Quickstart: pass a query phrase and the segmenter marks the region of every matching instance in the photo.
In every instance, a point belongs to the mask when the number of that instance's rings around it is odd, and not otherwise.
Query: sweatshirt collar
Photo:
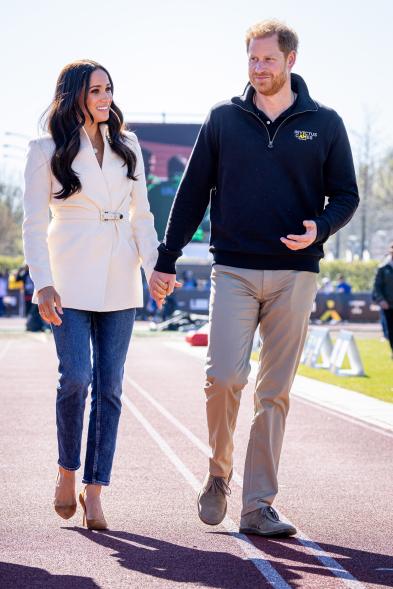
[[[297,94],[297,98],[293,114],[300,113],[306,111],[318,111],[318,104],[310,97],[306,83],[300,75],[292,73],[291,76],[291,89]],[[233,97],[231,101],[234,104],[244,109],[254,112],[253,105],[253,97],[255,93],[255,89],[248,83],[242,95]]]

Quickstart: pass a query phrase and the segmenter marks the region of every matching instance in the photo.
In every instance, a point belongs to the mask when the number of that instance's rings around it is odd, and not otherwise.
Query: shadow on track
[[[224,589],[267,589],[272,587],[264,579],[251,562],[226,552],[200,550],[196,547],[192,548],[149,537],[121,531],[107,530],[103,532],[93,532],[77,527],[63,529],[76,532],[88,539],[111,551],[111,556],[117,559],[120,565],[126,569],[161,579],[182,583],[200,584],[200,586]]]
[[[370,552],[315,541],[325,553],[333,558],[347,571],[361,583],[379,585],[383,587],[393,587],[393,556]],[[267,539],[256,536],[249,536],[255,546],[267,555],[276,559],[273,564],[277,571],[287,582],[295,587],[305,587],[301,583],[297,584],[290,576],[290,572],[297,573],[301,578],[301,573],[305,572],[324,577],[334,575],[311,554],[302,552],[302,546],[295,538]],[[209,532],[214,535],[228,535],[228,532]],[[279,560],[286,560],[285,564]]]
[[[0,584],[3,589],[35,589],[44,589],[99,589],[99,586],[91,578],[69,575],[54,575],[43,569],[15,564],[13,563],[0,562]]]

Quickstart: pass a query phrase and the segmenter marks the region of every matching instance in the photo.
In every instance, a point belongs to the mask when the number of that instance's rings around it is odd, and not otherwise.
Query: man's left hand
[[[306,248],[312,244],[315,240],[317,236],[317,227],[315,221],[306,220],[302,222],[306,229],[305,233],[301,235],[290,234],[285,237],[281,237],[280,239],[289,249],[294,250],[298,250]]]

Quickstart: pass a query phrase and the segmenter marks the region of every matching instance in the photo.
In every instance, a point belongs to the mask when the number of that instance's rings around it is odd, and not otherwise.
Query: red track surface
[[[280,492],[275,506],[304,533],[298,538],[279,540],[253,539],[254,545],[248,552],[245,540],[227,531],[231,524],[210,528],[199,522],[196,513],[195,477],[200,482],[206,473],[207,459],[203,452],[207,439],[204,408],[202,360],[167,346],[172,336],[136,336],[133,340],[126,368],[123,411],[111,487],[104,492],[103,505],[111,529],[105,533],[89,532],[81,528],[81,512],[67,522],[57,517],[51,506],[56,472],[56,438],[54,414],[56,359],[50,336],[11,336],[0,339],[1,456],[0,461],[1,492],[0,539],[1,552],[0,585],[3,589],[16,588],[104,589],[155,587],[267,588],[272,586],[263,574],[281,588],[393,587],[393,437],[348,421],[298,400],[293,399],[280,469]],[[236,438],[235,468],[241,475],[252,414],[252,384],[244,392]],[[241,503],[241,489],[234,481],[228,511],[229,518],[238,523]],[[305,536],[319,546],[308,545]],[[257,559],[254,564],[247,555]]]

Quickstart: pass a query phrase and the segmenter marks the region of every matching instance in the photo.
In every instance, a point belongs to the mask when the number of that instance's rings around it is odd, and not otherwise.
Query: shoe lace
[[[268,514],[272,520],[279,521],[279,516],[275,509],[273,507],[269,506],[268,506],[263,510],[266,515]]]
[[[221,494],[229,496],[231,494],[231,490],[229,486],[226,482],[224,478],[220,477],[214,477],[212,478],[211,489],[212,487],[214,493],[216,494],[221,493]]]

